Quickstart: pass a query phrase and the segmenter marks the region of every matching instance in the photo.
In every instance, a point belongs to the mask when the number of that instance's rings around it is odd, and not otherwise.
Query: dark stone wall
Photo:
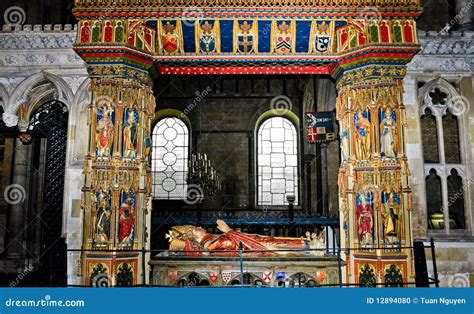
[[[417,22],[417,29],[425,31],[434,31],[439,32],[456,17],[456,9],[455,0],[420,0],[423,7],[423,13]],[[452,24],[450,30],[456,30],[459,28],[457,24],[453,22],[455,24]]]
[[[2,13],[0,16],[0,26],[5,24],[3,13],[9,8],[13,6],[19,6],[26,12],[26,19],[24,24],[75,24],[76,20],[72,14],[73,0],[2,0],[0,3],[0,12]]]

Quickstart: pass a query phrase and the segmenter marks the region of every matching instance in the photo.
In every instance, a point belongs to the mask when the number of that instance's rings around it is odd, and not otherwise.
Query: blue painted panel
[[[259,21],[258,24],[258,37],[259,35],[258,42],[258,48],[259,52],[270,52],[270,47],[271,27],[271,21]]]
[[[220,23],[221,48],[221,52],[232,52],[233,50],[233,21],[231,20],[221,20]]]
[[[184,51],[187,52],[196,52],[195,43],[195,30],[194,21],[183,21],[182,24],[183,33],[183,37]]]
[[[296,24],[296,52],[308,52],[310,36],[311,26],[311,21],[297,21]]]

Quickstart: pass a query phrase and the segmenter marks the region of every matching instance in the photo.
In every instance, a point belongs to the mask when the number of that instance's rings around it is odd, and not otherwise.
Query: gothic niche
[[[368,264],[366,264],[360,269],[359,274],[359,287],[375,287],[376,285],[376,279],[374,271],[374,267]]]
[[[362,190],[356,197],[356,205],[357,223],[358,227],[357,230],[359,242],[362,247],[372,247],[374,240],[374,223],[373,206],[373,202],[374,198],[371,192],[366,192]]]
[[[315,287],[318,285],[315,279],[314,279],[310,276],[308,274],[302,273],[297,273],[295,274],[289,278],[289,287]]]
[[[388,287],[403,287],[403,276],[402,276],[400,268],[395,265],[389,265],[391,266],[387,268],[385,272],[384,278],[385,286]]]
[[[123,263],[118,266],[118,271],[116,277],[116,286],[132,286],[133,284],[133,271],[131,265],[128,263]]]
[[[263,280],[257,276],[251,273],[244,273],[242,277],[243,281],[243,285],[249,285],[260,286],[265,285]],[[230,281],[230,285],[241,285],[241,279],[240,275],[239,275]]]
[[[209,280],[201,274],[194,272],[191,273],[179,279],[177,283],[177,286],[183,287],[204,286],[209,286],[210,284]]]
[[[107,267],[103,265],[105,264],[99,263],[94,266],[91,272],[90,277],[90,285],[94,287],[108,287],[110,286],[110,282]]]

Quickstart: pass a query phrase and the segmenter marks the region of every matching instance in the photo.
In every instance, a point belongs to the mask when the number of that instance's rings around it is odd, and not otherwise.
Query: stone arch
[[[73,103],[74,95],[70,87],[62,78],[55,74],[46,71],[42,71],[38,73],[27,78],[20,83],[15,89],[12,93],[7,108],[4,110],[10,114],[16,114],[20,106],[29,100],[26,97],[35,86],[43,81],[51,83],[57,93],[53,98],[65,104],[70,111]]]
[[[7,90],[3,84],[0,84],[0,105],[5,111],[5,109],[9,102],[10,96]]]
[[[288,281],[290,286],[295,287],[314,287],[318,284],[315,278],[306,272],[297,272],[293,274],[287,279]]]
[[[89,103],[91,101],[90,96],[91,96],[89,91],[90,83],[90,79],[86,78],[80,85],[77,90],[76,93],[73,98],[73,102],[72,102],[77,109],[79,111],[83,110]]]
[[[189,118],[186,114],[186,113],[175,109],[165,108],[157,111],[152,119],[151,124],[151,132],[152,134],[154,128],[159,121],[167,117],[175,117],[180,119],[185,123],[189,130],[190,135],[192,131],[192,127],[191,122]]]
[[[267,284],[260,276],[255,273],[251,272],[244,272],[241,277],[240,273],[235,275],[231,278],[227,284],[229,286],[236,285],[240,285],[242,284],[241,280],[243,276],[244,281],[244,285],[258,286],[256,285],[266,286]]]
[[[208,276],[202,273],[194,271],[191,271],[181,276],[176,280],[175,281],[175,286],[186,286],[190,287],[197,286],[213,286],[214,284],[208,277]]]
[[[466,106],[469,104],[464,103],[464,99],[452,84],[443,78],[439,77],[426,83],[419,91],[418,101],[420,110],[419,112],[420,116],[424,114],[427,108],[430,108],[435,115],[441,116],[445,114],[448,109],[453,109],[452,114],[459,116],[464,113],[467,108],[461,108],[462,106]],[[446,94],[446,98],[445,102],[442,106],[438,106],[434,103],[430,94],[433,90],[437,89]]]
[[[449,114],[457,118],[457,136],[459,153],[460,157],[469,154],[469,149],[467,123],[469,107],[469,102],[466,97],[462,96],[457,89],[444,78],[439,77],[426,83],[419,91],[418,101],[419,107],[419,114],[420,118],[426,114],[429,109],[436,118],[437,126],[440,155],[440,162],[445,162],[444,138],[440,138],[444,132],[443,128],[444,120]],[[438,92],[437,99],[433,103],[433,92]],[[464,162],[461,157],[460,163]]]

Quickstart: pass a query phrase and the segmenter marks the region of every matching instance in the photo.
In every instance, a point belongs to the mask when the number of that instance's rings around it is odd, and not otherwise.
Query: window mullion
[[[447,176],[446,169],[443,169],[442,173],[440,174],[441,182],[442,197],[443,211],[443,215],[445,226],[444,230],[448,236],[450,232],[449,219],[449,204],[448,195]]]
[[[437,128],[438,148],[438,155],[440,160],[440,164],[441,164],[445,165],[446,161],[445,157],[444,138],[443,130],[442,115],[437,114],[435,115],[436,119]]]

